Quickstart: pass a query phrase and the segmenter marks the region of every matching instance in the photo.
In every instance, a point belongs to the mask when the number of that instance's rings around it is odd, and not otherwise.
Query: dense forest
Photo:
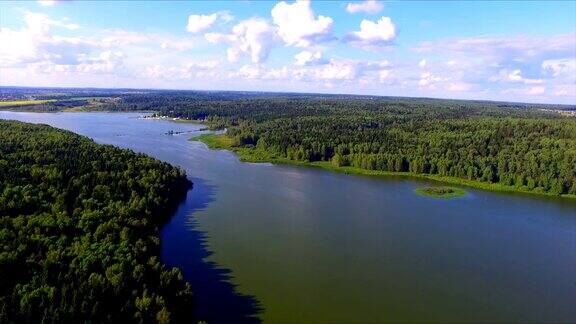
[[[361,169],[435,175],[513,187],[528,191],[560,195],[576,195],[576,119],[544,111],[537,107],[526,107],[495,103],[424,99],[332,98],[255,98],[215,101],[198,101],[180,105],[162,105],[157,108],[160,114],[183,118],[204,120],[214,128],[228,128],[227,135],[233,138],[236,146],[253,148],[296,161],[330,161],[334,167],[349,166]]]
[[[189,322],[192,311],[192,291],[177,269],[166,269],[159,261],[159,229],[191,185],[183,171],[170,165],[128,150],[98,144],[87,138],[44,125],[37,125],[0,120],[0,323],[162,322]]]
[[[576,106],[413,98],[304,94],[278,94],[251,92],[148,91],[76,89],[54,93],[49,89],[21,89],[21,92],[5,91],[20,99],[32,96],[37,99],[56,100],[45,105],[38,105],[34,110],[62,110],[57,105],[68,103],[80,97],[92,96],[98,110],[119,111],[156,111],[159,115],[204,121],[213,128],[226,128],[235,146],[269,153],[289,160],[303,162],[328,161],[335,167],[350,167],[366,170],[420,174],[469,180],[526,191],[560,195],[576,195]]]

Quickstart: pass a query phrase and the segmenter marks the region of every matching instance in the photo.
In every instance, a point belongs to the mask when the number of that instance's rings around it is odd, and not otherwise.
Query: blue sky
[[[0,1],[0,85],[41,86],[77,86],[222,90],[291,91],[499,100],[576,104],[576,2],[572,1],[371,1],[290,1],[282,2],[260,1],[124,1]]]

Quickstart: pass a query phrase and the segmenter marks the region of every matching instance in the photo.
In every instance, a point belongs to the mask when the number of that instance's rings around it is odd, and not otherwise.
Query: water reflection
[[[220,267],[215,263],[206,259],[213,253],[207,248],[207,235],[198,229],[197,222],[191,215],[196,212],[205,209],[215,199],[216,187],[199,178],[192,178],[195,187],[189,191],[185,200],[178,208],[170,222],[161,231],[162,253],[162,261],[169,267],[177,267],[181,269],[186,280],[192,285],[196,300],[195,318],[200,321],[205,321],[209,323],[260,323],[257,314],[262,311],[261,307],[253,296],[241,295],[236,292],[235,287],[230,280],[230,270]]]

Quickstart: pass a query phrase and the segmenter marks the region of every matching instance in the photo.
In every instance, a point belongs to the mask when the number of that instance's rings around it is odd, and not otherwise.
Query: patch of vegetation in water
[[[440,187],[430,187],[418,188],[414,191],[420,195],[433,197],[438,198],[451,198],[463,196],[467,193],[465,190],[459,188],[442,186]]]

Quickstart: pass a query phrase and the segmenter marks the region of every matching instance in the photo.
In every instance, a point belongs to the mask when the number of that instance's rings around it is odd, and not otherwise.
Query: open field
[[[37,105],[49,103],[54,102],[56,102],[56,100],[52,99],[48,100],[26,100],[6,101],[0,101],[0,107],[15,107],[22,106]]]

